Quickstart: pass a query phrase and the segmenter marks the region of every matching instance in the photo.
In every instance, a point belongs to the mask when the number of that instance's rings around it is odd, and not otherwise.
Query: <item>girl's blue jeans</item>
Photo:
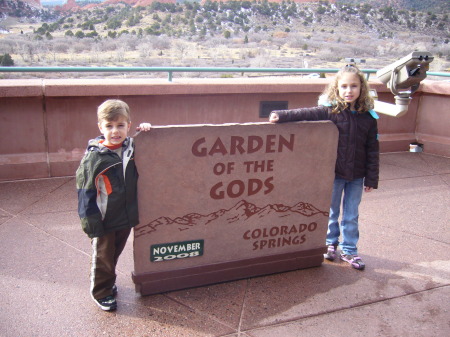
[[[357,255],[357,244],[359,237],[358,220],[359,214],[358,209],[361,201],[363,189],[363,178],[357,179],[350,181],[338,178],[335,178],[333,188],[326,241],[327,245],[339,245],[339,237],[342,231],[342,241],[340,244],[341,251],[345,254]],[[342,201],[342,218],[339,225],[339,220],[341,205],[341,199]]]

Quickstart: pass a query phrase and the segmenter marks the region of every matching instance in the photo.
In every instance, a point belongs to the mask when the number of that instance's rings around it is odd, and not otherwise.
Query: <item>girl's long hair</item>
[[[364,74],[354,65],[347,65],[340,69],[335,77],[334,81],[330,83],[323,93],[328,99],[328,100],[332,105],[332,113],[339,113],[348,107],[348,104],[339,96],[338,87],[338,82],[344,73],[351,73],[355,74],[359,77],[361,85],[361,89],[360,94],[355,103],[355,108],[358,113],[364,113],[374,108],[374,103],[373,99],[370,95],[369,90],[369,86]]]

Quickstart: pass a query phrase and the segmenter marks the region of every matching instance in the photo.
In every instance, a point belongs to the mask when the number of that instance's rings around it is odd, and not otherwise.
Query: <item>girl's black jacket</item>
[[[350,181],[359,178],[364,178],[364,186],[372,187],[376,189],[378,187],[379,173],[379,151],[378,132],[376,115],[373,111],[362,113],[357,113],[347,109],[339,113],[331,113],[331,107],[325,106],[317,106],[319,107],[272,111],[279,115],[279,122],[298,121],[311,121],[330,120],[336,125],[339,131],[339,135],[335,173],[337,177]]]

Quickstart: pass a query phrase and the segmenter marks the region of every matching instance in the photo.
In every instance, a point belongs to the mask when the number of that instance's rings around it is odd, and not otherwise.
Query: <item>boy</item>
[[[103,310],[108,311],[114,310],[118,307],[115,297],[117,293],[115,269],[120,255],[124,248],[132,227],[138,224],[137,182],[138,176],[137,169],[134,162],[134,149],[133,138],[127,136],[131,126],[129,107],[125,102],[118,100],[108,100],[99,106],[97,112],[99,129],[102,135],[90,141],[85,154],[76,173],[76,179],[78,195],[78,210],[83,230],[91,239],[93,252],[91,264],[90,285],[91,295],[97,305]],[[152,126],[148,123],[143,123],[136,130],[141,131],[149,131]]]

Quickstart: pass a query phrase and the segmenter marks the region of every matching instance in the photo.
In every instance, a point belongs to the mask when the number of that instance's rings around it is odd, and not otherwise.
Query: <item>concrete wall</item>
[[[327,83],[326,79],[271,78],[245,79],[176,79],[172,82],[157,79],[71,80],[0,80],[0,180],[12,180],[73,175],[89,139],[98,136],[96,109],[106,98],[117,98],[125,100],[131,108],[134,127],[144,120],[156,125],[193,124],[210,124],[260,122],[268,119],[259,117],[260,101],[288,101],[288,108],[315,106],[319,95]],[[407,151],[412,140],[424,143],[424,152],[450,157],[450,84],[443,81],[424,81],[419,91],[414,94],[408,113],[400,119],[382,115],[379,121],[381,152]],[[393,96],[383,84],[374,81],[370,86],[377,89],[380,101],[393,102]]]

